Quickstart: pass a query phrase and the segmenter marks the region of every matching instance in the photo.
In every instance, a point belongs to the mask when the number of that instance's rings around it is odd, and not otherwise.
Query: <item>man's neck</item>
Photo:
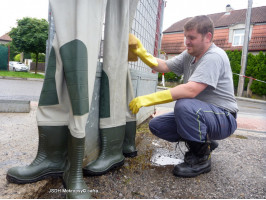
[[[202,56],[203,58],[203,56],[209,49],[212,44],[211,42],[210,44],[208,44],[204,50],[200,55],[195,57],[194,63],[198,62],[201,58]]]

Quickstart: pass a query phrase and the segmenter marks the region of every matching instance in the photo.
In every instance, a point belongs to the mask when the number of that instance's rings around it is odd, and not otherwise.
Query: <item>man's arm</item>
[[[194,98],[208,86],[207,84],[196,82],[191,81],[185,84],[182,84],[170,89],[171,97],[172,95],[173,100],[176,100],[184,98]]]
[[[162,73],[166,73],[171,71],[170,70],[167,65],[165,61],[166,60],[164,60],[157,58],[156,59],[158,63],[158,66],[151,67],[154,71]]]
[[[148,95],[142,96],[137,97],[132,100],[129,105],[130,109],[135,114],[138,112],[141,107],[145,107],[149,106],[154,105],[171,102],[172,101],[184,98],[193,98],[197,96],[200,92],[204,90],[207,86],[206,84],[195,82],[188,82],[188,83],[180,85],[177,86],[168,90],[165,90],[154,93]]]

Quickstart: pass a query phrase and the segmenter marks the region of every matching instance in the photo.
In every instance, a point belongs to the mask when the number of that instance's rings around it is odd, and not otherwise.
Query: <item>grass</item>
[[[0,71],[0,76],[12,77],[23,78],[35,78],[44,79],[44,75],[40,74],[38,74],[27,72],[21,72],[5,71]]]

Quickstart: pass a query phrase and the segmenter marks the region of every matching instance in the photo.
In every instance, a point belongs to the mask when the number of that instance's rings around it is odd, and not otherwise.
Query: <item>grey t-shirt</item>
[[[179,76],[184,74],[184,83],[191,81],[207,84],[207,88],[198,95],[195,98],[205,102],[210,103],[216,106],[227,110],[231,112],[237,112],[238,108],[234,94],[234,89],[233,84],[232,73],[229,60],[226,53],[222,49],[218,47],[214,44],[212,44],[206,53],[202,56],[198,62],[194,63],[195,57],[192,56],[185,51],[178,55],[173,58],[166,61],[168,68]]]

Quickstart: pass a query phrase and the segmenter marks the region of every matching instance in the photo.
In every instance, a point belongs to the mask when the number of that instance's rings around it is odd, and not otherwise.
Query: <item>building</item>
[[[246,14],[247,9],[233,10],[230,5],[226,5],[226,12],[212,14],[208,15],[213,21],[215,29],[213,42],[218,46],[225,50],[242,50],[243,43],[244,39]],[[256,54],[260,51],[266,52],[266,5],[261,7],[256,7],[252,8],[250,32],[249,52]],[[185,50],[184,41],[184,35],[183,30],[184,24],[192,17],[189,17],[175,23],[168,28],[163,32],[162,47],[161,49],[166,53],[168,59],[174,56],[179,54]]]
[[[12,41],[12,40],[8,34],[8,33],[5,34],[0,37],[0,44],[6,44]]]

